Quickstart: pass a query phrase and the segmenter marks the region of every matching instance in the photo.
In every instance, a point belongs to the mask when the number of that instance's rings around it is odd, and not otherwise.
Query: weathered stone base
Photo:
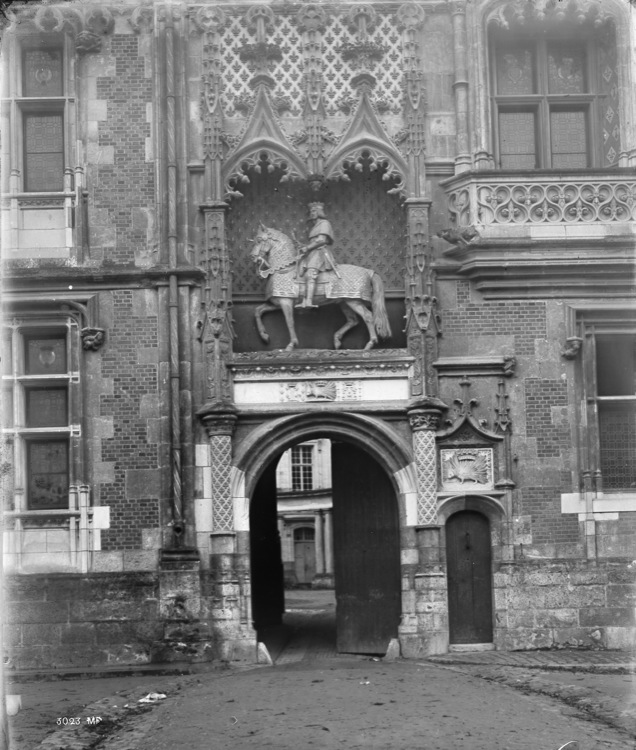
[[[159,613],[159,576],[155,573],[104,573],[87,576],[70,574],[15,576],[7,576],[5,580],[6,612],[4,633],[6,652],[10,659],[10,666],[16,669],[48,669],[91,666],[142,665],[153,661],[157,645],[163,640],[164,630]]]
[[[636,643],[636,570],[624,561],[566,561],[552,562],[541,560],[500,564],[494,576],[495,612],[496,619],[495,646],[502,650],[520,650],[548,648],[633,648]]]

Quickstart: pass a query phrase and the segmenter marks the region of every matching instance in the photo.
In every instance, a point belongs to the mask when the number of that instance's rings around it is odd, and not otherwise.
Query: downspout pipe
[[[175,36],[172,6],[166,5],[165,43],[166,117],[167,224],[169,276],[169,360],[171,437],[171,490],[173,547],[183,547],[186,531],[183,507],[180,395],[179,338],[179,306],[177,274],[175,272],[178,264],[177,245],[177,185],[175,67]]]

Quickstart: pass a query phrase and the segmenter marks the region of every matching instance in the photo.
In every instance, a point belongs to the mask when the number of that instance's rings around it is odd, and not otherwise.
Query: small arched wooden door
[[[491,550],[490,527],[488,519],[480,513],[473,511],[461,511],[451,516],[446,523],[446,545],[449,613],[449,639],[451,644],[492,643],[493,637]]]

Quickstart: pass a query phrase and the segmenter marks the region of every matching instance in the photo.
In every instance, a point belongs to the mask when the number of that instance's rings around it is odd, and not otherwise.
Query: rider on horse
[[[317,202],[309,204],[310,218],[314,223],[308,234],[309,243],[298,250],[301,261],[299,275],[306,277],[305,296],[303,301],[295,306],[301,308],[314,308],[318,306],[312,303],[318,275],[321,271],[332,270],[339,276],[338,270],[330,248],[334,241],[332,228],[324,213],[324,204]]]

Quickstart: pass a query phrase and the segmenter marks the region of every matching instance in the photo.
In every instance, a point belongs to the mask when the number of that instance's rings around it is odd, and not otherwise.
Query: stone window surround
[[[488,22],[495,15],[498,8],[505,3],[501,2],[482,2],[480,8],[470,2],[466,7],[469,50],[472,50],[474,63],[468,68],[469,88],[472,93],[473,128],[472,147],[475,162],[473,168],[480,170],[494,169],[494,161],[492,155],[494,126],[493,121],[493,112],[490,102],[491,87],[489,78],[490,74],[488,34]],[[603,0],[603,11],[613,16],[618,58],[618,73],[620,93],[620,121],[622,125],[622,153],[626,155],[627,164],[621,160],[620,166],[632,166],[636,164],[636,130],[633,124],[635,119],[633,110],[636,105],[634,98],[624,94],[632,90],[631,69],[629,62],[632,43],[630,39],[630,5],[616,0]]]
[[[75,130],[76,108],[75,85],[75,47],[70,35],[61,33],[39,34],[18,32],[6,34],[3,55],[3,64],[7,72],[2,93],[2,132],[8,136],[3,139],[2,154],[3,234],[4,257],[52,257],[67,258],[72,255],[74,246],[71,216],[78,201],[76,196],[81,180],[70,166],[76,163],[75,152],[76,135]],[[27,191],[25,183],[25,165],[24,120],[28,114],[44,115],[48,113],[63,116],[64,168],[59,191]],[[62,50],[62,95],[45,98],[23,96],[23,49],[36,43],[43,48],[57,48]]]
[[[65,333],[67,348],[66,374],[55,376],[55,382],[68,384],[68,425],[30,430],[24,427],[24,398],[14,396],[14,424],[2,430],[4,440],[9,439],[12,450],[11,463],[14,469],[12,510],[3,509],[4,525],[4,568],[15,573],[38,573],[44,571],[89,572],[91,552],[101,549],[100,530],[109,528],[109,507],[92,507],[90,486],[82,482],[83,449],[82,408],[82,366],[83,332],[93,329],[81,329],[81,320],[69,311],[57,306],[53,309],[20,306],[16,309],[4,311],[4,329],[9,331],[12,352],[11,371],[2,375],[3,390],[23,391],[20,379],[24,379],[24,337],[31,333]],[[26,439],[36,431],[38,436],[67,437],[69,448],[69,481],[68,504],[64,509],[30,510],[26,494]],[[25,546],[32,541],[39,549],[29,554]],[[79,305],[76,301],[69,301],[68,307]]]
[[[594,373],[595,367],[593,341],[595,334],[618,330],[624,333],[636,333],[636,301],[610,303],[590,301],[578,304],[565,305],[566,331],[568,341],[580,341],[580,352],[574,363],[575,373],[576,400],[585,403],[587,410],[587,422],[590,431],[584,432],[581,416],[575,426],[578,449],[577,463],[580,477],[580,491],[561,494],[561,512],[565,514],[577,513],[581,521],[594,519],[603,521],[618,520],[620,512],[636,512],[636,490],[632,488],[604,490],[600,473],[598,422],[596,394],[591,392],[595,379]],[[585,444],[588,439],[590,445],[589,456],[586,461],[588,450]]]

